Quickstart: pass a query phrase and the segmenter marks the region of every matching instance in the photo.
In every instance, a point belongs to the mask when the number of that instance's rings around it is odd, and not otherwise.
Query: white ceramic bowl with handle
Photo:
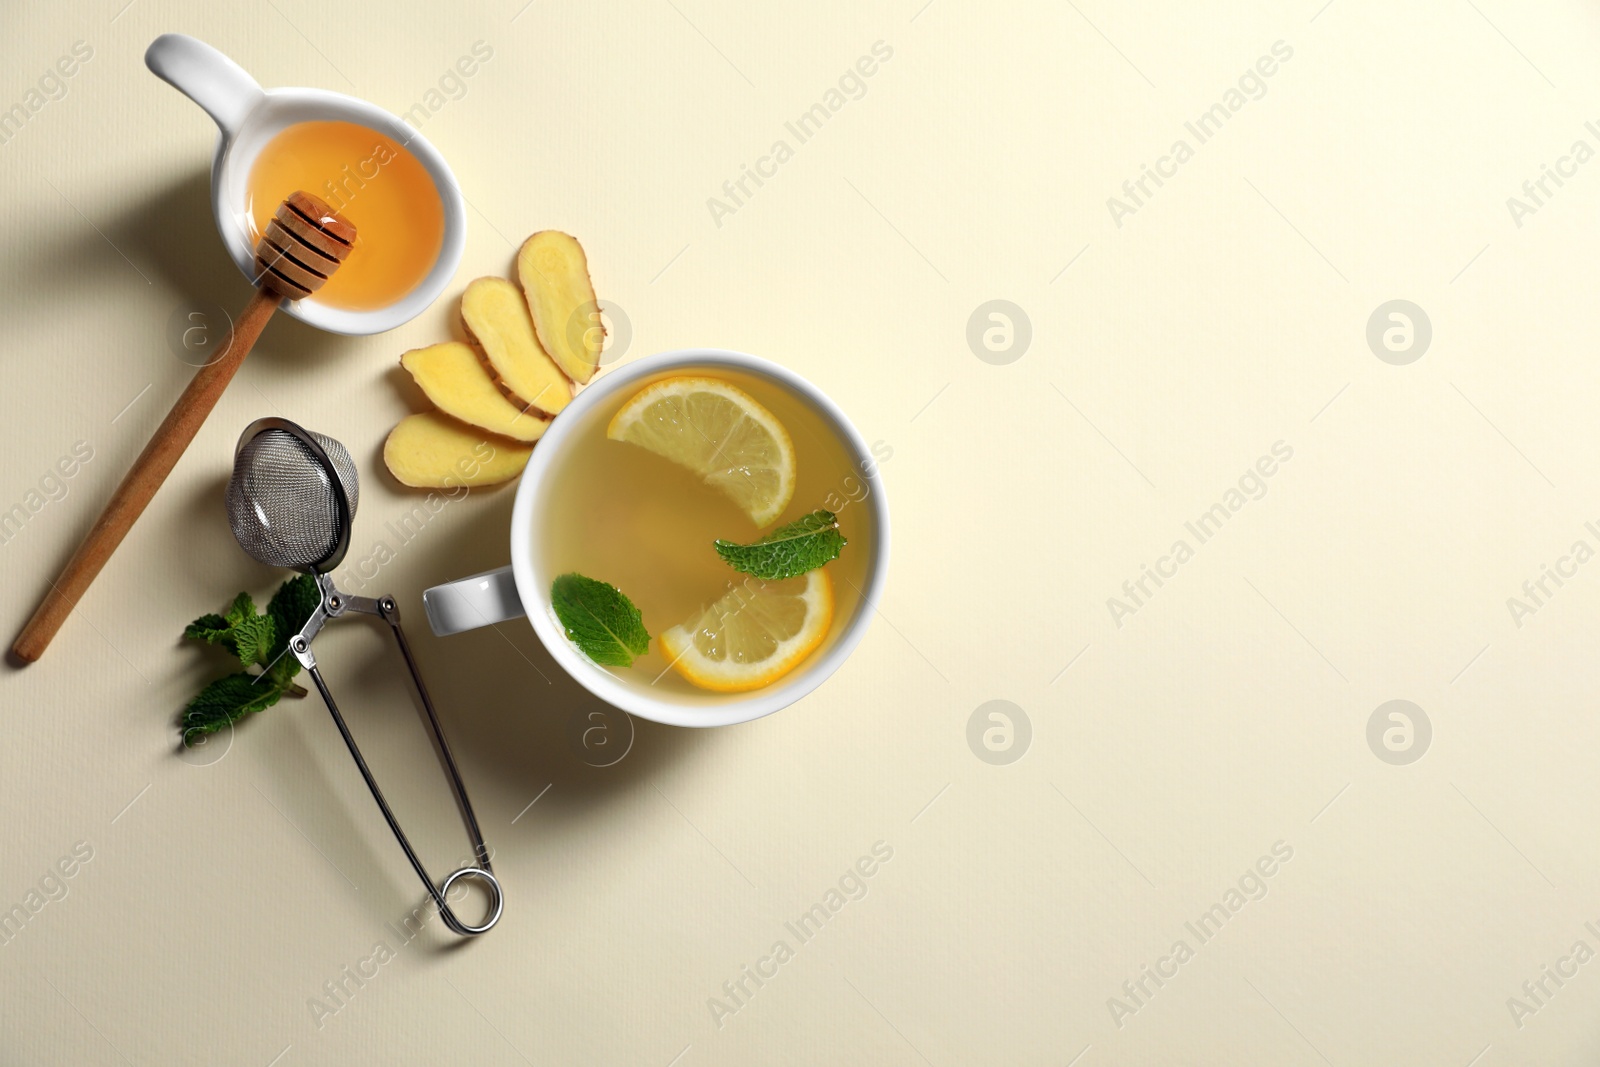
[[[510,566],[430,588],[423,595],[433,633],[443,636],[526,616],[555,662],[596,697],[631,714],[670,725],[705,727],[745,722],[778,711],[813,691],[843,663],[863,638],[886,582],[889,553],[889,511],[877,456],[841,409],[814,385],[780,365],[742,353],[712,349],[691,349],[646,356],[594,379],[560,414],[537,444],[521,478],[510,522]],[[812,506],[837,510],[851,537],[842,557],[827,565],[834,577],[836,608],[831,630],[818,649],[786,676],[759,690],[726,694],[694,689],[687,684],[662,687],[646,670],[605,668],[588,659],[566,636],[551,606],[549,589],[561,563],[546,558],[539,543],[542,516],[559,516],[564,503],[557,498],[558,475],[573,448],[605,446],[605,425],[623,402],[654,381],[677,375],[722,376],[771,392],[818,433],[833,438],[845,469],[813,473],[809,489],[828,488]],[[682,620],[645,620],[655,630]],[[826,499],[835,492],[842,504]]]
[[[407,322],[429,306],[452,279],[464,250],[467,229],[463,196],[444,158],[419,134],[395,116],[374,105],[340,93],[310,88],[263,88],[231,58],[193,37],[169,33],[156,38],[144,56],[149,69],[198,104],[218,124],[219,136],[212,165],[211,192],[215,223],[231,258],[247,278],[255,279],[247,189],[250,171],[261,150],[282,130],[306,121],[344,121],[373,129],[405,147],[423,166],[432,179],[443,208],[444,230],[442,245],[429,273],[408,293],[383,309],[350,310],[319,303],[316,298],[284,303],[282,311],[308,324],[338,334],[365,335],[387,331]]]

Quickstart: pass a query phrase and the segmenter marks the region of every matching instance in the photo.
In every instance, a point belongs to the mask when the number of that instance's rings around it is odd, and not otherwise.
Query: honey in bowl
[[[357,237],[350,255],[315,296],[317,302],[351,311],[377,310],[397,302],[428,276],[442,248],[445,224],[443,205],[428,170],[404,147],[379,131],[349,122],[321,121],[295,124],[281,131],[262,149],[247,176],[247,210],[251,226],[250,243],[254,246],[280,203],[298,189],[320,197],[357,227]]]

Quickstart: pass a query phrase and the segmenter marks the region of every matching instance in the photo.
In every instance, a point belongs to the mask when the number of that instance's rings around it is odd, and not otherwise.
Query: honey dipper
[[[355,227],[316,196],[297,190],[280,205],[255,249],[256,291],[219,347],[219,357],[199,369],[116,490],[114,495],[11,648],[14,655],[25,663],[37,660],[178,461],[283,300],[299,300],[317,291],[350,253],[356,234]]]

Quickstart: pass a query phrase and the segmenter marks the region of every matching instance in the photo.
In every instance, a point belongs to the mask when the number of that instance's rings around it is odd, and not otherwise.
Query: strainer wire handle
[[[471,835],[475,854],[483,869],[489,869],[490,861],[486,845],[452,751],[445,737],[430,696],[423,682],[421,674],[400,624],[397,605],[393,599],[387,596],[379,599],[379,608],[383,618],[390,626],[420,697],[443,760],[450,775],[461,804],[461,809]]]
[[[497,923],[503,911],[503,892],[492,871],[488,851],[454,758],[399,622],[398,609],[392,597],[385,596],[377,601],[378,613],[390,626],[419,695],[454,788],[470,833],[478,866],[463,867],[451,873],[440,886],[436,887],[399,824],[347,725],[311,654],[309,643],[304,637],[296,637],[294,650],[302,660],[384,817],[415,871],[434,900],[446,924],[458,935],[473,936],[486,932]],[[454,883],[462,877],[472,877],[484,882],[490,894],[491,904],[487,918],[479,925],[468,924],[455,915],[445,896]]]

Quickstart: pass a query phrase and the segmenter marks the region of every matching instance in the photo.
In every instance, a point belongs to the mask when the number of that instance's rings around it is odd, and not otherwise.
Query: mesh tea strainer
[[[240,438],[225,501],[231,527],[240,546],[260,563],[311,573],[320,588],[321,602],[299,633],[289,637],[287,654],[293,654],[311,677],[391,830],[452,931],[464,936],[480,934],[494,926],[504,909],[501,888],[491,869],[489,854],[452,754],[401,627],[398,607],[392,595],[370,598],[348,595],[336,590],[329,573],[345,556],[359,493],[357,472],[343,444],[282,419],[268,418],[250,424]],[[310,645],[328,620],[351,612],[378,616],[389,625],[419,695],[471,837],[478,865],[456,869],[436,888],[394,816],[321,675]],[[488,917],[479,925],[464,923],[451,909],[445,897],[454,883],[464,877],[479,879],[490,893]]]

